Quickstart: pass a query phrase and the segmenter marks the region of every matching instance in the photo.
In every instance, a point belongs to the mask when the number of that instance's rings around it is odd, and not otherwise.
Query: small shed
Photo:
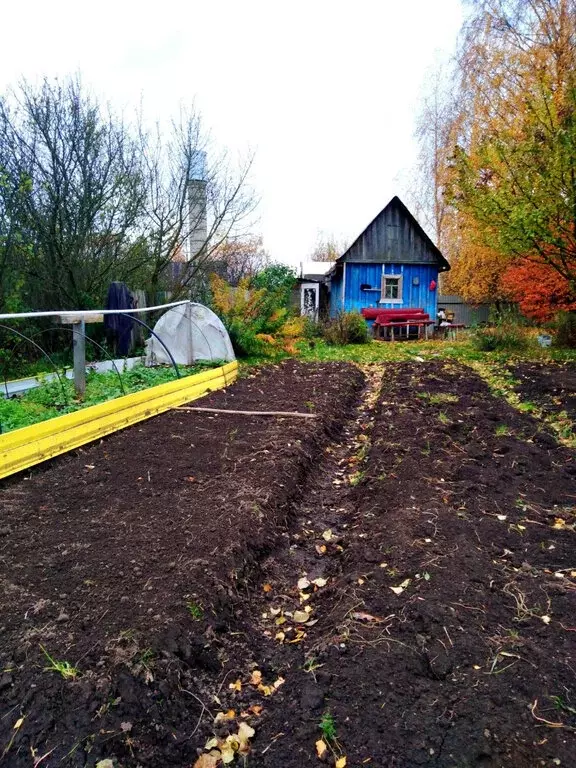
[[[334,262],[315,262],[301,262],[297,282],[293,296],[293,302],[303,316],[307,316],[316,321],[328,315],[329,309],[329,281],[328,274],[333,266]]]
[[[358,311],[369,307],[387,309],[421,308],[433,318],[437,316],[437,290],[439,273],[450,270],[449,263],[402,201],[396,195],[358,237],[343,255],[338,258],[330,273],[330,312],[333,316],[339,311]]]

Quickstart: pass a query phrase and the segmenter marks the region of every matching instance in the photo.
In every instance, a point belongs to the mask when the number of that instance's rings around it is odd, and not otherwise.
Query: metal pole
[[[85,343],[85,322],[82,317],[79,322],[74,324],[73,329],[73,354],[74,376],[74,383],[76,394],[81,397],[84,397],[86,386],[86,366]]]

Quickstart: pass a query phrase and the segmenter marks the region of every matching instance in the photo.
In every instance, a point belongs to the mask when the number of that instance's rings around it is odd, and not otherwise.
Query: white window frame
[[[399,304],[403,303],[403,275],[399,274],[383,273],[381,283],[381,297],[379,303],[382,304]],[[386,298],[386,280],[392,278],[398,280],[398,298]]]

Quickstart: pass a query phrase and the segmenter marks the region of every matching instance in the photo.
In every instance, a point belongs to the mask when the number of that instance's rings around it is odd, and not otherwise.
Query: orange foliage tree
[[[236,352],[239,356],[260,355],[274,355],[285,352],[292,354],[296,351],[295,343],[302,337],[304,330],[304,317],[294,317],[292,309],[284,304],[286,297],[282,290],[275,290],[268,288],[254,288],[248,278],[242,278],[237,287],[233,287],[217,274],[211,274],[210,281],[213,307],[226,326]]]
[[[561,275],[558,271],[548,264],[531,262],[527,260],[520,260],[507,267],[501,279],[502,287],[512,301],[517,302],[523,314],[536,320],[545,321],[552,319],[557,312],[576,309],[576,301],[569,281]]]

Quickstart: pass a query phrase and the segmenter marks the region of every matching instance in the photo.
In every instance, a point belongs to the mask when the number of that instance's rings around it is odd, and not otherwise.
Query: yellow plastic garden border
[[[36,424],[18,429],[0,436],[0,479],[66,452],[116,431],[203,396],[211,391],[225,387],[234,382],[238,374],[238,362],[233,362],[220,367],[163,384]]]

